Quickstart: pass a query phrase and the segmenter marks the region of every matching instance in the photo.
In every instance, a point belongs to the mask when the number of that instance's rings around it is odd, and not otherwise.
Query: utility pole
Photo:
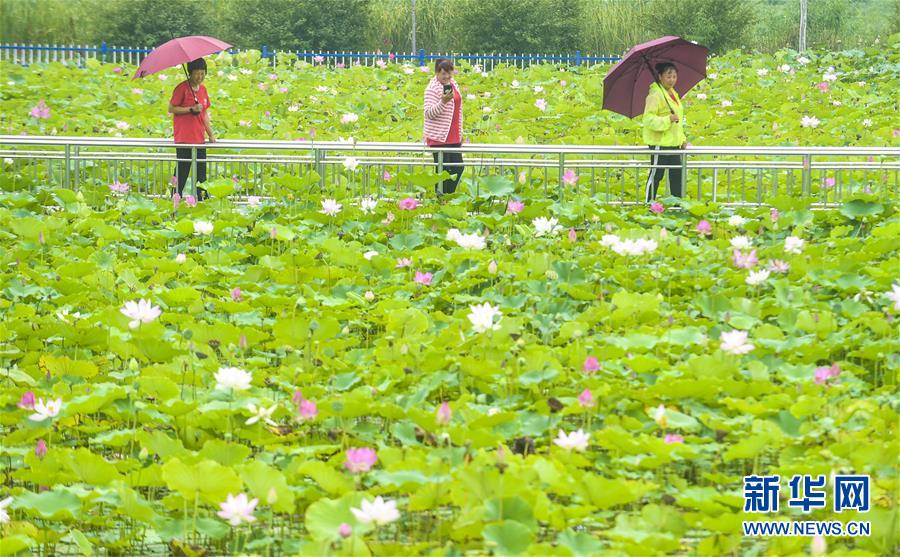
[[[416,0],[411,0],[411,5],[412,27],[411,35],[412,49],[412,53],[416,53]]]
[[[798,51],[802,52],[806,50],[807,42],[807,0],[800,0],[800,11],[799,34],[799,42]]]

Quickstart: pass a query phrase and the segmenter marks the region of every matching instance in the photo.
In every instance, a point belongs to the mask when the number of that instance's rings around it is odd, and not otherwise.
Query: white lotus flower
[[[129,323],[129,328],[133,329],[138,327],[142,323],[149,323],[157,319],[161,314],[161,308],[154,306],[150,300],[141,299],[137,301],[132,301],[126,302],[124,307],[120,311],[122,314],[131,319]]]
[[[194,221],[193,225],[195,233],[198,234],[208,235],[212,233],[214,228],[213,224],[206,221]]]
[[[452,241],[462,248],[480,250],[486,248],[486,240],[482,235],[475,233],[463,234],[457,229],[454,228],[447,231],[447,239]]]
[[[363,257],[367,260],[371,260],[373,257],[378,255],[378,252],[374,250],[370,250],[365,252],[364,251]]]
[[[116,128],[120,130],[127,130],[131,127],[130,126],[127,122],[123,121],[118,121],[116,124]]]
[[[762,77],[767,75],[769,70],[764,68],[757,70],[757,75],[761,77]]]
[[[288,111],[291,112],[295,112],[299,111],[300,107],[298,105],[294,104],[288,106]]]
[[[617,235],[613,234],[604,234],[601,240],[601,244],[605,247],[611,247],[617,244],[621,241]]]
[[[720,336],[721,343],[720,347],[723,351],[738,355],[748,353],[754,349],[754,345],[747,342],[748,334],[746,331],[736,330],[726,332],[722,332]]]
[[[489,330],[496,330],[500,328],[499,321],[503,314],[499,311],[499,307],[493,307],[490,303],[486,302],[480,305],[476,304],[470,306],[470,312],[467,317],[472,324],[474,330],[478,333],[483,333]],[[498,323],[494,323],[494,316],[498,317]]]
[[[242,522],[251,523],[257,519],[253,515],[254,510],[258,502],[257,497],[249,501],[246,494],[241,493],[236,496],[228,494],[225,502],[220,503],[221,510],[217,512],[218,516],[226,520],[233,526],[239,526]]]
[[[228,390],[241,391],[249,389],[251,385],[252,377],[251,373],[235,367],[222,367],[216,373],[214,377],[216,384],[215,388],[218,390]]]
[[[733,248],[741,250],[748,249],[753,245],[751,239],[745,236],[737,236],[731,239],[730,243]]]
[[[13,500],[12,496],[7,498],[0,500],[0,524],[6,524],[10,522],[10,517],[6,510]]]
[[[801,253],[805,243],[803,239],[793,236],[789,236],[785,238],[784,246],[784,250],[786,253],[797,254]]]
[[[537,237],[550,236],[555,236],[561,229],[556,218],[537,217],[531,222],[535,228],[535,234]]]
[[[862,126],[867,128],[871,127],[873,123],[871,119],[867,118],[862,121]]]
[[[367,214],[370,214],[374,212],[377,206],[377,200],[372,197],[366,197],[361,200],[360,206],[362,211]]]
[[[659,426],[663,428],[667,426],[667,418],[665,405],[661,404],[654,410],[654,420]]]
[[[810,59],[804,56],[801,56],[797,58],[797,62],[800,64],[805,65],[809,63]]]
[[[343,161],[343,166],[348,170],[352,172],[356,170],[359,164],[359,160],[354,157],[345,157]]]
[[[884,294],[890,299],[890,300],[894,302],[893,310],[900,311],[900,283],[896,283],[892,285],[892,290]]]
[[[753,286],[757,286],[764,282],[768,279],[770,275],[770,271],[763,269],[764,270],[754,271],[750,272],[744,281],[749,285]]]
[[[322,199],[321,204],[322,208],[318,213],[324,214],[328,216],[333,217],[340,213],[342,209],[342,204],[339,203],[332,199]]]
[[[37,422],[56,417],[61,412],[62,400],[59,398],[45,401],[42,397],[35,402],[33,407],[34,413],[27,418],[30,420]]]
[[[262,421],[269,425],[274,426],[278,425],[271,418],[277,408],[277,404],[267,408],[261,406],[259,407],[252,403],[248,403],[247,408],[253,415],[245,421],[245,425],[251,425],[256,423]]]
[[[57,311],[56,316],[62,321],[69,324],[69,320],[70,316],[74,321],[82,318],[82,315],[78,312],[70,313],[69,308],[63,308]]]
[[[543,92],[544,88],[542,86],[538,85],[533,87],[533,90],[535,94],[539,94],[539,93]]]
[[[355,113],[347,113],[342,116],[341,121],[342,124],[347,124],[357,122],[359,118]]]
[[[491,107],[487,106],[484,106],[482,110],[484,113],[488,113],[492,112],[492,111]]]
[[[589,434],[587,434],[582,430],[580,429],[567,434],[562,430],[559,431],[556,439],[554,439],[554,443],[564,449],[569,450],[575,450],[580,452],[586,450],[589,444],[590,438]]]
[[[728,219],[728,224],[733,227],[739,228],[745,225],[748,220],[739,215],[733,215]]]
[[[778,67],[779,71],[784,72],[782,73],[787,73],[791,71],[791,67],[787,64],[784,64]]]
[[[809,127],[816,128],[820,123],[819,119],[813,116],[804,115],[801,119],[801,127]]]
[[[547,103],[546,103],[545,99],[541,98],[542,99],[537,99],[534,104],[534,106],[538,108],[541,111],[545,111],[547,107]]]
[[[698,93],[695,97],[699,100],[706,100],[707,98],[707,94],[703,93]]]
[[[732,101],[728,100],[722,100],[721,102],[721,106],[723,107],[727,107],[732,106]]]
[[[836,81],[837,77],[833,72],[826,72],[823,76],[822,80],[828,82],[832,82]]]
[[[372,501],[364,499],[361,504],[361,508],[350,508],[351,512],[358,521],[364,524],[370,524],[383,525],[400,519],[400,514],[396,507],[396,500],[385,500],[380,496],[378,496]]]
[[[186,262],[187,258],[185,254],[183,253],[179,253],[175,258],[175,262],[179,264],[182,264]]]

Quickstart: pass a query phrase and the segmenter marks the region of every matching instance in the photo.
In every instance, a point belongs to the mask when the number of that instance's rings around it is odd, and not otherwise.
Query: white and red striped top
[[[455,108],[455,98],[445,104],[441,101],[443,94],[443,85],[435,76],[426,88],[424,95],[424,109],[423,132],[425,142],[431,140],[442,144],[446,142],[452,125],[452,121]],[[459,125],[460,135],[462,135],[462,123],[463,117],[461,105],[459,111]],[[455,94],[454,98],[458,93],[457,83],[451,79]]]

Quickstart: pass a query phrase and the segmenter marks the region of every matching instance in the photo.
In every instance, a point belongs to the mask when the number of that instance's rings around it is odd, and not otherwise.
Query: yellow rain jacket
[[[643,140],[646,145],[669,147],[679,147],[687,141],[683,129],[684,119],[682,102],[677,92],[672,91],[676,101],[656,82],[650,85],[645,105],[645,110],[642,118],[643,128]],[[675,123],[670,121],[670,107],[678,117],[679,121]]]

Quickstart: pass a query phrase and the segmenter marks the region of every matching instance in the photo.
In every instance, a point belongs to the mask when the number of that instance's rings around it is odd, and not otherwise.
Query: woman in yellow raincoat
[[[683,128],[684,118],[683,105],[679,96],[674,87],[677,80],[677,67],[673,64],[666,61],[655,66],[658,80],[650,85],[642,121],[643,125],[643,140],[654,152],[651,158],[651,168],[645,188],[645,201],[649,202],[656,198],[657,191],[664,174],[668,171],[668,184],[671,195],[681,198],[683,189],[682,164],[682,156],[678,154],[669,154],[665,152],[686,148],[686,140]]]

